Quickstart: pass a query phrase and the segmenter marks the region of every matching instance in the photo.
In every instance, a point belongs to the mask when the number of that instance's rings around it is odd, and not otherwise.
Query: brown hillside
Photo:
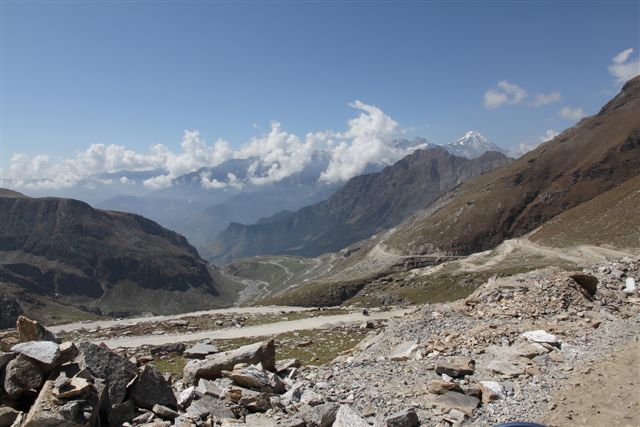
[[[418,215],[400,225],[385,243],[402,251],[424,253],[438,250],[453,254],[466,254],[494,247],[505,239],[520,236],[534,229],[559,214],[591,199],[640,174],[640,77],[636,77],[625,84],[621,92],[595,115],[583,120],[557,137],[510,164],[469,181],[440,202],[438,208]]]

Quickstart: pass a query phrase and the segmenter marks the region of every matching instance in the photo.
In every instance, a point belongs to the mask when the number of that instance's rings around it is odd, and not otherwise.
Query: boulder
[[[455,378],[473,374],[475,370],[475,361],[469,358],[463,357],[454,357],[447,359],[438,361],[436,365],[435,372],[439,375],[445,374],[453,378]]]
[[[14,422],[17,418],[20,412],[13,409],[7,406],[0,406],[0,427],[10,427]]]
[[[232,387],[232,381],[228,378],[223,380],[219,379],[214,381],[203,379],[198,380],[197,390],[199,393],[219,398],[223,398],[226,394],[230,387]]]
[[[183,354],[186,348],[184,344],[179,342],[177,343],[170,343],[156,346],[151,349],[150,352],[152,355],[171,354]]]
[[[411,359],[414,355],[418,348],[418,344],[414,341],[405,341],[395,347],[389,356],[389,359],[393,361],[403,361]]]
[[[495,381],[481,381],[480,386],[482,401],[485,404],[489,403],[490,401],[497,400],[504,398],[504,392],[503,388],[501,384]]]
[[[306,423],[306,427],[330,427],[334,422],[339,409],[339,405],[332,402],[331,402],[312,407],[308,407],[298,414]]]
[[[543,330],[534,330],[532,331],[528,331],[522,334],[523,337],[529,341],[535,343],[544,343],[552,345],[558,344],[558,341],[555,335],[550,334]]]
[[[0,371],[1,371],[6,367],[9,362],[17,356],[16,353],[10,352],[0,352]]]
[[[156,404],[152,406],[152,411],[156,414],[161,418],[165,420],[173,420],[179,416],[179,414],[177,411],[162,405]]]
[[[4,383],[4,389],[10,397],[17,398],[31,390],[38,390],[43,384],[45,379],[39,365],[34,361],[23,355],[19,355],[9,362],[5,368]]]
[[[131,400],[127,400],[121,403],[112,405],[108,411],[108,417],[109,425],[114,426],[121,426],[126,422],[130,422],[138,416],[135,406]]]
[[[289,369],[294,368],[300,368],[301,364],[301,363],[298,359],[292,358],[290,359],[286,359],[279,361],[276,362],[275,370],[277,373],[281,373]]]
[[[139,407],[147,409],[152,409],[155,404],[165,406],[173,409],[177,408],[177,401],[170,384],[159,371],[149,365],[145,365],[141,370],[133,384],[129,390],[129,395],[134,404]]]
[[[55,427],[92,426],[99,423],[99,411],[102,405],[106,388],[103,381],[96,379],[94,383],[83,395],[82,400],[74,400],[66,402],[54,396],[55,385],[53,380],[46,381],[35,402],[29,411],[22,427],[42,427],[40,426]]]
[[[82,395],[89,391],[92,385],[87,379],[80,377],[75,377],[70,379],[63,375],[61,375],[62,381],[55,380],[52,393],[55,398],[62,399],[68,399],[81,396]]]
[[[435,404],[445,413],[453,409],[457,409],[470,417],[475,409],[479,406],[480,400],[475,397],[456,392],[448,392],[440,396],[435,400]]]
[[[268,394],[237,387],[232,387],[227,391],[226,395],[231,401],[240,405],[252,412],[264,412],[271,408],[269,396]]]
[[[231,379],[239,386],[254,389],[261,390],[269,388],[270,390],[270,379],[266,372],[259,369],[254,366],[249,366],[238,369],[234,369],[233,371],[223,371],[222,375]]]
[[[196,390],[194,386],[191,386],[178,393],[177,398],[177,403],[180,408],[186,409],[190,404],[196,395]]]
[[[127,386],[137,373],[137,366],[128,360],[107,348],[86,342],[83,342],[78,345],[79,354],[76,359],[81,369],[86,369],[91,375],[108,381],[108,397],[111,404],[118,404],[124,401]]]
[[[188,362],[184,369],[184,380],[191,384],[195,383],[199,378],[211,379],[220,378],[223,370],[231,371],[236,364],[241,363],[256,364],[260,363],[264,369],[271,371],[275,370],[275,347],[273,339],[241,347],[235,350],[215,354],[210,356],[203,360],[192,360]]]
[[[204,396],[199,399],[193,401],[187,410],[188,417],[204,419],[211,415],[220,419],[229,418],[236,418],[232,412],[219,400],[209,396]]]
[[[16,322],[16,326],[20,342],[37,341],[51,341],[60,344],[61,340],[52,332],[43,326],[38,322],[21,315]]]
[[[385,419],[385,425],[388,427],[414,427],[421,426],[417,415],[414,409],[410,408],[393,414]]]
[[[347,405],[341,405],[336,413],[335,420],[332,427],[369,427],[369,423],[360,415],[352,409]]]
[[[11,351],[22,354],[28,357],[52,368],[55,366],[58,361],[61,354],[58,344],[50,341],[29,341],[17,344],[12,347]]]
[[[196,343],[196,344],[183,352],[184,356],[189,358],[200,359],[204,359],[207,355],[218,353],[219,349],[215,345],[203,343]]]

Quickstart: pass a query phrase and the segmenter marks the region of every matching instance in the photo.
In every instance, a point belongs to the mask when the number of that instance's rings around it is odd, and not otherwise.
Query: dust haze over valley
[[[0,427],[62,426],[450,427],[532,422],[544,426],[640,426],[640,348],[640,27],[638,2],[493,4],[387,3],[132,3],[58,4],[3,2],[0,6],[1,35],[0,230]]]

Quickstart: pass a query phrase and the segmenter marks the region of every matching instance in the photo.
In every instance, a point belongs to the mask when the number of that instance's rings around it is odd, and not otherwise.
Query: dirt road
[[[320,329],[325,329],[342,325],[358,323],[368,319],[377,320],[388,319],[394,317],[400,317],[414,310],[412,309],[400,309],[386,312],[373,312],[368,317],[359,312],[340,315],[320,316],[290,321],[285,321],[239,328],[233,328],[210,331],[200,331],[192,333],[186,333],[162,335],[130,336],[114,339],[96,341],[96,343],[104,343],[111,348],[124,347],[138,347],[144,345],[157,345],[176,342],[196,341],[206,339],[230,339],[248,337],[270,336],[299,330]]]

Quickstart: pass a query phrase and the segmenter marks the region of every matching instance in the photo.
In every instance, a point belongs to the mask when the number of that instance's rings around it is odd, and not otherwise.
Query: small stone
[[[172,354],[183,354],[185,351],[185,345],[182,343],[169,343],[153,347],[150,351],[151,355]]]
[[[482,403],[486,404],[493,400],[504,399],[504,394],[503,387],[498,382],[494,381],[480,381],[480,387],[482,394]]]
[[[438,397],[435,402],[437,406],[445,412],[455,409],[459,410],[470,417],[475,409],[479,406],[480,401],[478,398],[455,392],[449,392]]]
[[[172,409],[162,405],[156,404],[152,406],[152,411],[156,414],[162,418],[166,420],[172,420],[178,417],[179,413]]]
[[[316,406],[307,408],[307,409],[298,414],[306,423],[306,427],[330,427],[334,422],[339,409],[339,405],[333,402],[329,402]]]
[[[473,359],[462,357],[455,357],[444,360],[439,361],[436,365],[435,372],[440,375],[442,374],[446,374],[454,378],[473,374],[475,370],[475,362]]]
[[[199,359],[204,359],[207,355],[218,353],[219,351],[218,347],[214,345],[202,343],[198,343],[186,350],[185,350],[183,354],[185,357]]]
[[[414,341],[405,341],[400,344],[394,348],[389,357],[390,360],[395,361],[405,361],[411,359],[418,348],[418,344]]]
[[[193,401],[187,410],[187,415],[194,418],[206,419],[210,415],[221,419],[226,418],[236,418],[232,412],[217,399],[209,396],[204,396],[199,399]]]
[[[540,343],[545,343],[549,344],[554,345],[558,343],[558,341],[555,335],[550,334],[543,330],[532,330],[534,331],[529,331],[522,334],[522,336],[531,342]]]
[[[627,295],[631,295],[635,294],[637,290],[636,283],[634,278],[628,277],[625,282],[625,287],[622,291]]]
[[[420,424],[417,414],[413,408],[409,408],[396,413],[386,418],[385,423],[386,427],[418,427]]]

